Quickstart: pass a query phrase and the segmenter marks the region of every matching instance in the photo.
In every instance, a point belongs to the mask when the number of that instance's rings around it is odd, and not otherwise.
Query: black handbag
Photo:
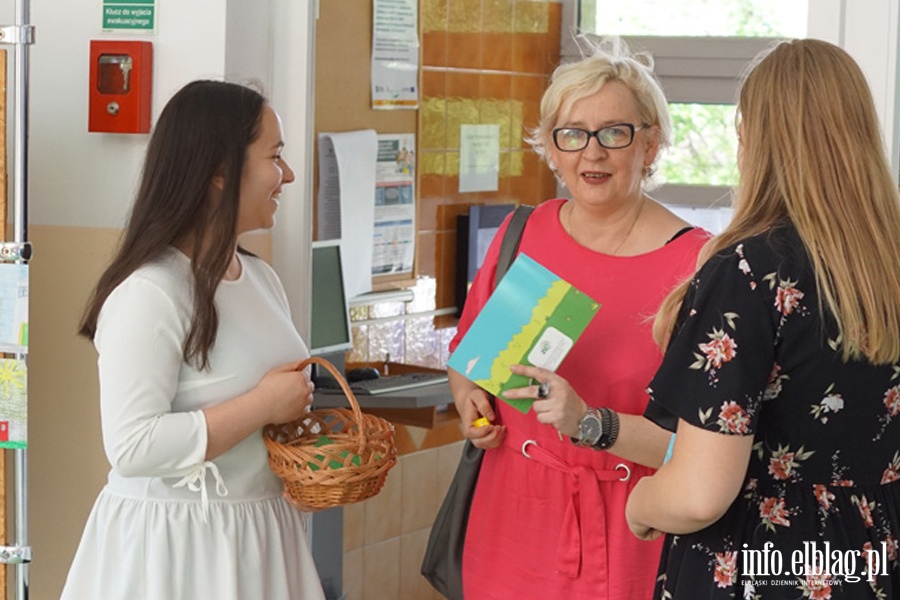
[[[464,444],[459,464],[431,529],[421,569],[421,573],[437,591],[450,600],[463,600],[462,581],[462,556],[470,507],[484,452],[467,439]],[[493,287],[500,281],[516,255],[523,230],[533,207],[522,205],[517,208],[510,221],[501,244]]]

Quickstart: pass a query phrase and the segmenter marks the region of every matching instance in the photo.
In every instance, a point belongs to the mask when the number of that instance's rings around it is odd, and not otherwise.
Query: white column
[[[273,263],[285,287],[292,310],[294,324],[306,339],[309,332],[309,314],[310,248],[312,240],[313,190],[312,172],[314,141],[314,71],[315,25],[317,14],[317,1],[272,0],[273,36],[273,74],[271,98],[283,121],[286,143],[285,156],[296,173],[296,181],[284,188],[273,236]]]

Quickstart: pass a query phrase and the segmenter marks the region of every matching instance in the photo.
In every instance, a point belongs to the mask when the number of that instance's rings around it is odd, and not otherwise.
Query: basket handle
[[[326,368],[339,384],[346,397],[349,401],[359,432],[359,449],[358,454],[362,455],[367,444],[367,434],[362,413],[357,399],[341,373],[331,362],[319,357],[311,356],[300,363],[296,370],[301,371],[309,365],[314,363]]]

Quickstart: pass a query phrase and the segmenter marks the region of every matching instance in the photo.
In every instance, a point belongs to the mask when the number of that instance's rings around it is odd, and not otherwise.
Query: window
[[[674,127],[673,146],[660,162],[657,179],[663,184],[653,194],[699,225],[720,229],[730,216],[730,194],[737,181],[734,105],[741,75],[751,59],[779,38],[806,36],[808,0],[628,0],[563,0],[570,3],[564,18],[580,31],[596,35],[611,34],[623,36],[632,49],[646,50],[653,56],[657,73],[670,104]],[[577,60],[579,54],[570,36],[563,35],[563,60]]]
[[[808,0],[680,0],[676,2],[665,0],[581,0],[579,26],[585,32],[600,34],[655,36],[727,36],[750,37],[803,37],[806,33]]]
[[[735,186],[738,181],[736,163],[735,104],[670,103],[670,112],[673,124],[674,136],[673,143],[664,160],[660,162],[657,179],[665,184],[684,185]]]

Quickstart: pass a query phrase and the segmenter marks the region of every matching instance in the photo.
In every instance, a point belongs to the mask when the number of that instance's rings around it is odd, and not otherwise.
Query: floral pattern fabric
[[[900,599],[900,366],[842,360],[840,340],[832,318],[822,319],[814,272],[802,241],[791,223],[782,223],[717,254],[696,274],[682,307],[674,335],[664,359],[648,390],[652,399],[645,416],[672,430],[678,419],[724,435],[753,435],[755,441],[743,489],[722,519],[697,533],[666,537],[655,598],[697,600],[734,598],[746,600],[795,599]]]

